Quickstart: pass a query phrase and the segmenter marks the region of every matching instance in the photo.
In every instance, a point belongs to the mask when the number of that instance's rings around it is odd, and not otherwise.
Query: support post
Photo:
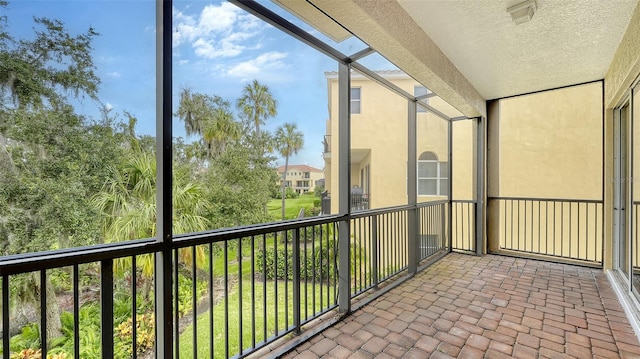
[[[476,123],[477,130],[476,131],[477,141],[476,158],[477,162],[476,167],[476,199],[475,222],[476,226],[475,231],[475,251],[477,256],[484,255],[484,243],[486,204],[485,188],[486,168],[485,153],[486,155],[486,132],[487,128],[486,123],[487,122],[486,118],[478,117]]]
[[[417,105],[415,101],[409,100],[408,103],[408,162],[407,175],[408,179],[407,188],[408,202],[409,208],[407,217],[408,223],[408,231],[407,235],[408,241],[407,247],[408,265],[408,272],[411,276],[417,272],[417,265],[419,260],[418,241],[418,228],[419,224],[417,218],[417,133]]]
[[[346,313],[350,312],[350,293],[351,285],[350,280],[351,276],[350,271],[350,229],[351,195],[350,188],[351,184],[350,151],[350,65],[346,63],[339,63],[339,79],[338,83],[339,113],[338,125],[339,131],[338,167],[339,171],[338,190],[339,212],[342,216],[342,220],[338,223],[338,252],[339,256],[338,271],[339,275],[338,290],[338,304],[340,313]]]
[[[372,266],[372,280],[376,289],[379,283],[379,270],[378,237],[378,225],[377,220],[378,216],[374,214],[371,218],[371,250],[372,256],[371,260]]]
[[[156,241],[162,244],[162,249],[155,255],[155,293],[156,331],[156,358],[173,359],[173,333],[172,308],[173,298],[171,289],[172,285],[172,111],[172,0],[156,0],[156,169],[156,185],[157,207],[156,224],[157,232]]]
[[[453,160],[453,121],[449,118],[448,125],[448,139],[447,143],[448,151],[448,183],[449,186],[448,191],[448,219],[447,217],[448,228],[447,232],[448,238],[448,251],[451,252],[453,240],[452,235],[452,218],[453,210],[452,202],[453,182],[452,178]]]

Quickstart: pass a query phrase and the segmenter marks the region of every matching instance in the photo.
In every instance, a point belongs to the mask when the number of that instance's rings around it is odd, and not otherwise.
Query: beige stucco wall
[[[603,200],[603,127],[602,104],[603,82],[592,83],[499,100],[491,103],[488,108],[490,114],[488,152],[488,197],[511,197],[540,199]],[[489,201],[488,215],[489,219],[490,250],[495,251],[500,248],[509,248],[598,261],[603,259],[597,248],[602,248],[602,209],[597,209],[597,204],[573,204],[553,202],[521,201]]]
[[[453,176],[454,184],[452,194],[452,199],[457,200],[469,200],[475,198],[475,190],[474,186],[475,182],[474,176],[475,170],[475,152],[474,147],[476,143],[474,139],[474,130],[475,122],[470,120],[468,121],[457,121],[453,123]]]
[[[408,105],[407,100],[369,79],[355,76],[351,81],[351,87],[361,87],[361,113],[351,115],[351,146],[352,152],[351,175],[351,184],[360,186],[360,170],[369,164],[370,168],[370,208],[380,208],[407,204],[407,166],[408,132],[407,128]],[[459,121],[454,124],[454,145],[461,149],[453,151],[453,159],[454,199],[471,199],[473,194],[472,190],[473,156],[472,121]],[[447,143],[448,139],[447,130],[448,122],[428,112],[418,112],[417,117],[417,156],[426,151],[434,152],[440,161],[448,161]],[[326,185],[331,194],[332,213],[338,213],[338,175],[337,166],[339,134],[338,132],[337,79],[329,79],[328,83],[330,99],[329,109],[331,119],[327,128],[331,136],[331,151],[330,158],[325,158]],[[408,77],[402,78],[394,77],[389,80],[409,93],[413,93],[416,81]],[[449,109],[440,98],[431,98],[429,104],[437,108]],[[431,196],[419,196],[418,201],[430,201],[446,198]]]
[[[602,82],[588,84],[500,100],[497,117],[492,118],[489,164],[490,177],[489,197],[521,197],[579,199],[600,200],[602,196]]]

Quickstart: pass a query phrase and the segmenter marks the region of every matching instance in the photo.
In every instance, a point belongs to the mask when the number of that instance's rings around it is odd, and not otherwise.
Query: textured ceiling
[[[521,0],[396,0],[486,100],[602,79],[606,73],[638,0],[537,0],[537,11],[530,22],[519,25],[515,25],[506,9]]]

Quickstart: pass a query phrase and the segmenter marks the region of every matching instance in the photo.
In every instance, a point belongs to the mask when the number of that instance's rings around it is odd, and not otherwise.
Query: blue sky
[[[229,3],[217,1],[174,1],[173,41],[174,106],[178,101],[177,93],[185,86],[197,92],[220,96],[232,102],[239,97],[243,86],[254,78],[269,86],[278,103],[278,116],[267,121],[266,129],[273,130],[285,122],[294,122],[305,135],[305,148],[289,162],[323,168],[321,143],[325,130],[325,122],[328,117],[325,71],[334,71],[338,68],[334,61],[255,18]],[[72,35],[84,32],[91,26],[101,35],[95,39],[93,53],[98,75],[102,81],[99,93],[100,101],[115,113],[121,115],[126,111],[138,118],[138,133],[154,135],[155,131],[155,2],[150,0],[119,1],[91,0],[84,1],[40,0],[10,0],[6,13],[9,31],[17,38],[32,37],[33,16],[61,19]],[[78,111],[94,117],[98,117],[98,104],[85,98],[78,105]],[[353,39],[339,45],[346,54],[362,49],[362,43]],[[184,136],[183,124],[174,118],[174,136]],[[268,1],[261,2],[279,13],[285,13]],[[296,20],[297,24],[318,36],[323,36]],[[284,163],[280,158],[276,164]]]

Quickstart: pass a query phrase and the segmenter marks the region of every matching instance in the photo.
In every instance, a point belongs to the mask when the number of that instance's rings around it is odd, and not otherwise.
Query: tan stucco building
[[[380,208],[407,204],[407,168],[408,164],[407,141],[408,136],[406,100],[396,95],[378,83],[358,73],[351,73],[351,185],[354,191],[360,191],[369,198],[368,208]],[[449,169],[448,122],[418,106],[417,117],[417,137],[418,202],[446,199],[449,195]],[[453,122],[452,174],[453,184],[452,199],[473,199],[473,157],[472,120]],[[326,187],[332,198],[332,214],[337,212],[338,194],[334,186],[339,175],[334,159],[339,155],[338,102],[338,78],[336,72],[326,72],[330,118],[326,121],[325,152],[324,151]],[[378,71],[378,74],[409,93],[425,96],[429,91],[400,70]],[[441,99],[434,96],[428,100],[429,105],[452,114],[458,113]]]
[[[300,194],[308,192],[314,192],[316,186],[320,185],[319,181],[325,176],[322,170],[306,165],[289,165],[287,169],[286,182],[285,186],[293,189],[296,193]],[[277,169],[279,181],[278,182],[278,186],[282,186],[282,180],[285,168],[284,166],[279,166]]]

